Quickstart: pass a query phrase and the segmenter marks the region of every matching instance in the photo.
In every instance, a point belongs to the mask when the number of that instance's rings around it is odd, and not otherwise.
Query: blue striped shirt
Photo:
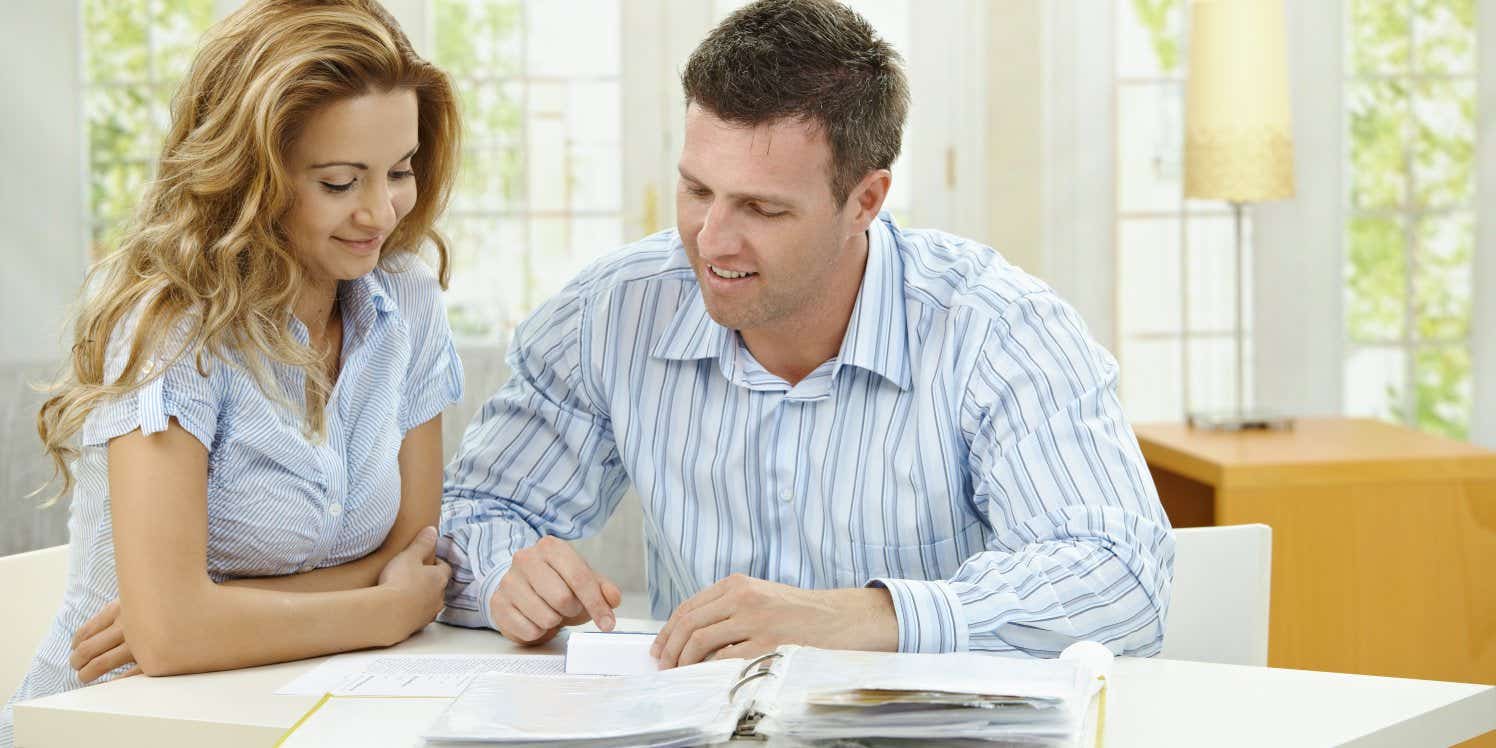
[[[1007,263],[990,248],[940,232],[901,229],[885,214],[871,226],[866,271],[839,354],[793,386],[762,368],[734,332],[711,319],[677,233],[669,230],[631,245],[591,266],[520,326],[508,355],[513,378],[484,406],[446,472],[442,551],[455,569],[443,620],[467,626],[494,626],[487,605],[516,551],[549,534],[571,540],[599,531],[631,482],[642,499],[652,615],[663,620],[681,601],[734,572],[809,589],[881,585],[892,592],[902,651],[1005,650],[1052,657],[1074,640],[1095,639],[1122,653],[1149,655],[1160,649],[1172,575],[1173,539],[1145,463],[1116,396],[1118,365],[1088,334],[1078,315],[1047,286]]]
[[[401,499],[398,453],[406,431],[429,420],[461,396],[462,376],[434,276],[419,261],[409,260],[404,272],[377,271],[339,285],[344,334],[341,371],[326,411],[326,439],[312,442],[303,435],[304,380],[298,369],[273,367],[291,409],[264,394],[244,368],[208,358],[205,378],[187,356],[141,387],[91,411],[80,434],[81,455],[73,467],[78,482],[69,508],[69,573],[64,602],[12,702],[34,698],[82,686],[68,661],[73,633],[118,595],[109,495],[107,442],[137,429],[147,434],[161,432],[173,418],[208,449],[206,573],[214,580],[283,575],[351,562],[379,548],[395,520]],[[135,321],[133,314],[111,337],[105,375],[112,380],[122,371]],[[0,746],[8,746],[12,737],[10,704],[0,714]],[[171,360],[179,335],[154,360]],[[305,344],[307,328],[293,318],[293,333]]]

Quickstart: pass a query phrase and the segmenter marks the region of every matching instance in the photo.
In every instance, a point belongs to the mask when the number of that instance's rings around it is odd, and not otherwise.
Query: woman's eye
[[[350,180],[348,183],[337,183],[321,182],[321,185],[330,192],[340,193],[348,191],[357,180]]]
[[[396,180],[409,178],[414,176],[414,170],[403,170],[401,171],[394,171],[390,173],[390,178]]]

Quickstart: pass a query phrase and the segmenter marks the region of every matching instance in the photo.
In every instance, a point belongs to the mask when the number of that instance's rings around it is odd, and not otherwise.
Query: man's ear
[[[853,234],[865,232],[881,210],[891,187],[891,171],[886,169],[876,169],[867,173],[848,195],[848,205],[855,210],[852,227]]]

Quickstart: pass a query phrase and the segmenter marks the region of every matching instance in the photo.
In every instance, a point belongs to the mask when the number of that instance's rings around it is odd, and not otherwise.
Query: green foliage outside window
[[[1345,235],[1344,325],[1351,348],[1404,349],[1406,366],[1384,387],[1385,413],[1419,428],[1461,439],[1468,437],[1471,406],[1471,267],[1474,253],[1475,77],[1476,10],[1474,0],[1346,0],[1346,179],[1348,214]],[[1134,16],[1146,32],[1160,71],[1180,70],[1180,34],[1173,21],[1184,9],[1182,0],[1130,0]],[[1352,371],[1349,378],[1388,373]]]
[[[1475,85],[1473,75],[1476,32],[1474,0],[1349,0],[1346,81],[1347,201],[1345,316],[1347,336],[1352,347],[1400,348],[1407,352],[1405,369],[1384,386],[1387,411],[1400,421],[1453,438],[1467,439],[1471,407],[1471,268],[1474,247]],[[1348,370],[1349,378],[1365,374]]]
[[[432,60],[453,77],[463,115],[464,151],[445,229],[450,240],[453,265],[458,269],[479,267],[479,254],[494,246],[481,237],[500,234],[501,214],[523,209],[526,196],[522,132],[524,113],[523,67],[524,9],[521,0],[434,0],[432,8],[433,30]],[[458,337],[487,338],[494,334],[493,321],[476,306],[461,299],[449,299],[449,321]],[[522,261],[515,271],[529,275]]]
[[[1131,0],[1136,17],[1146,30],[1160,70],[1169,73],[1179,72],[1181,64],[1181,41],[1179,30],[1171,24],[1173,17],[1181,11],[1181,0]]]
[[[113,249],[123,223],[130,217],[151,175],[169,119],[169,101],[190,63],[200,36],[214,20],[214,0],[82,0],[83,99],[88,157],[88,214],[91,226],[91,256],[98,257]]]

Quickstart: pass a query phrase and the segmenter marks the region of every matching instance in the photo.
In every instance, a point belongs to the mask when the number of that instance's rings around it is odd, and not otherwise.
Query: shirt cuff
[[[938,653],[968,650],[969,634],[964,612],[954,591],[948,582],[879,578],[868,581],[867,586],[887,588],[891,595],[899,627],[899,652]]]

